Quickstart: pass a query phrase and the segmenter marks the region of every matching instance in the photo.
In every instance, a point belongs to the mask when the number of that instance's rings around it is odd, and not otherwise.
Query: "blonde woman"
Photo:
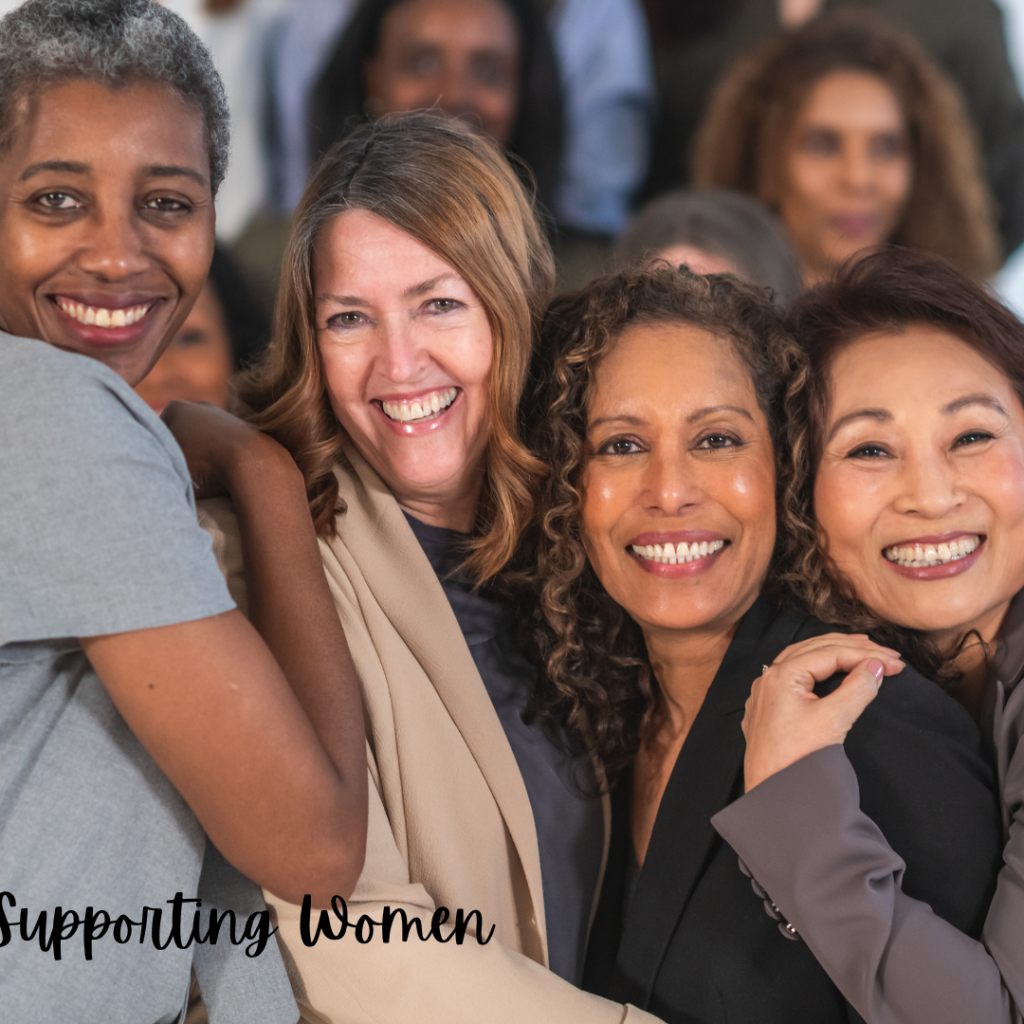
[[[304,475],[325,569],[363,687],[371,803],[366,867],[347,911],[349,927],[343,938],[314,937],[318,919],[276,900],[281,939],[295,964],[297,996],[307,1018],[351,1022],[605,1022],[652,1020],[648,1015],[576,989],[606,845],[607,809],[588,784],[589,765],[572,757],[557,733],[522,720],[537,672],[513,642],[511,601],[495,581],[514,550],[543,469],[519,440],[514,413],[527,376],[533,333],[552,287],[551,255],[518,178],[493,144],[456,125],[420,113],[382,119],[358,130],[326,155],[311,181],[291,234],[271,360],[242,393],[253,422],[288,447]],[[335,936],[343,927],[337,913],[323,919]],[[220,513],[223,548],[231,522]]]

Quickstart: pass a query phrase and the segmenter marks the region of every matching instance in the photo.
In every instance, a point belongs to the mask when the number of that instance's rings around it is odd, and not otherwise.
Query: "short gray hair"
[[[741,193],[720,189],[675,190],[654,199],[635,216],[615,245],[615,261],[619,269],[639,266],[659,251],[675,245],[687,245],[724,259],[738,268],[739,276],[761,287],[771,287],[780,303],[786,307],[804,290],[798,262],[782,221],[755,198]]]
[[[223,85],[207,50],[185,21],[154,0],[30,0],[0,20],[0,149],[9,145],[16,102],[43,85],[77,79],[91,80],[116,89],[139,81],[169,85],[199,108],[203,116],[210,163],[211,188],[215,194],[227,168],[229,141],[229,114]]]

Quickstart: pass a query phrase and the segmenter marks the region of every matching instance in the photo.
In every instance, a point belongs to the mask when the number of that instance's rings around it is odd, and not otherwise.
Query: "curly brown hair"
[[[792,466],[781,498],[788,527],[782,534],[781,580],[818,619],[869,633],[873,638],[895,648],[925,676],[952,685],[957,680],[946,659],[926,634],[886,622],[855,597],[851,584],[830,563],[825,540],[814,517],[814,489],[828,417],[831,364],[841,349],[862,336],[882,331],[897,333],[909,325],[931,325],[959,338],[1005,374],[1024,405],[1024,325],[983,286],[938,256],[894,247],[882,247],[843,264],[831,280],[805,293],[790,310],[789,329],[807,355],[807,365],[786,394],[786,444]]]
[[[608,782],[632,762],[658,702],[658,687],[651,671],[640,629],[605,591],[586,557],[581,532],[581,479],[589,454],[586,440],[588,407],[601,361],[626,329],[641,324],[689,324],[730,342],[749,371],[759,405],[768,422],[775,451],[778,488],[787,487],[786,461],[780,458],[785,388],[802,369],[804,358],[785,328],[782,310],[771,301],[770,294],[729,274],[703,276],[663,266],[600,278],[577,293],[561,297],[552,304],[542,326],[531,392],[523,417],[533,422],[527,440],[551,468],[537,499],[535,517],[526,545],[531,560],[538,609],[532,623],[533,643],[546,670],[530,705],[534,715],[559,721],[598,764]]]
[[[985,276],[997,270],[1001,260],[993,203],[985,182],[977,137],[955,87],[917,42],[867,10],[843,10],[773,37],[736,62],[716,90],[694,142],[693,179],[695,186],[728,188],[751,194],[771,205],[783,172],[783,152],[794,122],[815,83],[835,70],[862,70],[883,79],[899,101],[908,124],[914,173],[912,189],[900,224],[888,242],[937,253],[972,275]]]
[[[534,334],[554,285],[554,260],[535,213],[534,203],[496,145],[456,122],[423,112],[387,116],[355,129],[321,158],[295,215],[286,251],[275,317],[274,337],[264,363],[243,378],[239,388],[240,412],[287,448],[304,475],[311,512],[319,536],[333,536],[340,498],[335,468],[342,460],[347,436],[332,409],[316,337],[313,268],[314,249],[326,226],[345,212],[364,209],[382,217],[432,250],[469,284],[487,312],[494,348],[489,385],[491,432],[487,451],[484,493],[465,565],[480,582],[497,574],[513,554],[517,539],[532,515],[534,489],[546,470],[521,441],[515,412],[528,374]]]

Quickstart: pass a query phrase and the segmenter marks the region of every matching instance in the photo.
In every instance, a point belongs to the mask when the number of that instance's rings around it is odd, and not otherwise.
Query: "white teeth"
[[[130,325],[142,319],[150,309],[152,304],[142,305],[125,309],[110,309],[103,307],[92,307],[62,299],[58,299],[59,306],[68,316],[84,324],[102,327],[121,327]]]
[[[725,540],[716,540],[709,542],[696,542],[689,546],[684,542],[674,545],[670,543],[665,545],[633,545],[632,550],[638,557],[661,564],[683,564],[705,557],[722,549],[725,545]]]
[[[450,387],[446,390],[434,392],[427,396],[408,402],[403,401],[399,402],[382,401],[381,405],[384,412],[390,419],[400,422],[414,422],[433,418],[446,409],[454,402],[458,392],[457,388]]]
[[[976,550],[982,541],[979,535],[961,537],[948,543],[932,544],[919,544],[897,545],[886,549],[883,553],[886,559],[902,566],[918,568],[945,564],[962,558]]]

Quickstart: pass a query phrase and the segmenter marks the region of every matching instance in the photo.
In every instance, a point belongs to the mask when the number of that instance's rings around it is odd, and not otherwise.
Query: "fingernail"
[[[867,662],[867,669],[875,676],[876,681],[880,682],[884,673],[884,665],[879,659],[872,659]]]

